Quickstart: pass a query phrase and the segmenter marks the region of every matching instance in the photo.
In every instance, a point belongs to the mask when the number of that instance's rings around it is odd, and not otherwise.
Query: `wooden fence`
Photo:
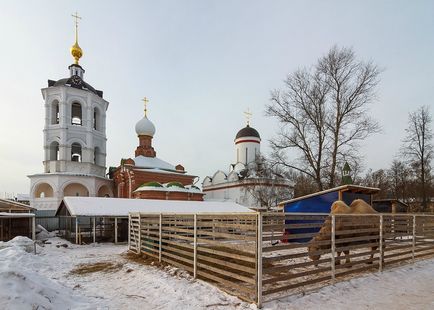
[[[158,260],[184,269],[192,273],[195,277],[202,278],[217,284],[222,288],[251,302],[256,302],[257,264],[257,221],[258,215],[254,213],[250,214],[144,214],[130,213],[130,232],[129,249],[138,253],[145,254]]]
[[[196,277],[215,283],[221,288],[248,301],[257,303],[260,308],[263,302],[321,287],[339,280],[344,280],[363,273],[381,271],[386,267],[413,262],[417,259],[434,254],[434,215],[402,214],[348,215],[337,215],[306,213],[198,214],[147,214],[131,213],[129,220],[129,249],[139,254],[144,254],[162,262],[185,269]]]

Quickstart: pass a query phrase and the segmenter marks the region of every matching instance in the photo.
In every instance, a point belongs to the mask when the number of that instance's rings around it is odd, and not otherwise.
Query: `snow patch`
[[[86,309],[90,308],[91,302],[86,298],[81,296],[77,296],[72,290],[45,276],[38,273],[37,270],[47,264],[36,255],[30,253],[33,249],[33,241],[25,237],[15,237],[14,239],[0,244],[0,309]]]

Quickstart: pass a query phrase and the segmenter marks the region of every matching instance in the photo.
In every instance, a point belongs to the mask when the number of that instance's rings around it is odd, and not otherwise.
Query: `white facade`
[[[113,196],[112,189],[112,181],[105,177],[106,165],[106,113],[109,103],[101,97],[102,92],[98,92],[82,80],[84,71],[80,66],[76,65],[69,66],[71,77],[67,79],[63,79],[56,82],[52,81],[50,86],[41,90],[45,103],[45,125],[43,131],[44,150],[43,173],[29,176],[30,180],[30,205],[40,210],[56,210],[64,196]]]
[[[233,174],[231,173],[227,176],[221,170],[216,173],[219,174],[216,179],[210,177],[206,177],[202,185],[205,193],[204,200],[207,201],[232,201],[248,207],[257,207],[256,199],[246,190],[246,184]]]

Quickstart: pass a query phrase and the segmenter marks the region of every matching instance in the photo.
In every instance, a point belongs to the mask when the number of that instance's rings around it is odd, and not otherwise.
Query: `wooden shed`
[[[408,212],[410,208],[409,205],[398,199],[378,199],[374,200],[372,205],[375,210],[382,213],[404,213]]]
[[[344,185],[341,186],[318,192],[285,201],[279,203],[279,207],[285,212],[302,212],[325,213],[329,213],[332,203],[337,200],[341,200],[349,205],[354,199],[361,199],[372,205],[373,195],[379,192],[380,188],[374,188],[355,185]]]
[[[25,236],[30,238],[35,239],[35,216],[32,212],[36,210],[27,205],[17,202],[10,200],[0,199],[0,241],[7,241],[17,236]]]

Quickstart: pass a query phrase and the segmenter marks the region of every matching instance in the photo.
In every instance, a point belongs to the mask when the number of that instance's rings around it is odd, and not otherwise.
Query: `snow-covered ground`
[[[53,236],[44,247],[37,247],[37,255],[32,253],[33,246],[27,246],[28,238],[19,238],[7,243],[0,243],[0,309],[231,309],[256,309],[256,305],[251,305],[221,291],[208,283],[193,279],[176,268],[160,269],[130,260],[125,256],[126,246],[103,244],[77,246]],[[265,310],[285,309],[434,309],[434,260],[427,260],[377,274],[373,274],[337,284],[303,296],[297,295],[263,304]],[[85,273],[71,272],[81,266],[97,266],[96,263],[111,267],[105,270]]]

